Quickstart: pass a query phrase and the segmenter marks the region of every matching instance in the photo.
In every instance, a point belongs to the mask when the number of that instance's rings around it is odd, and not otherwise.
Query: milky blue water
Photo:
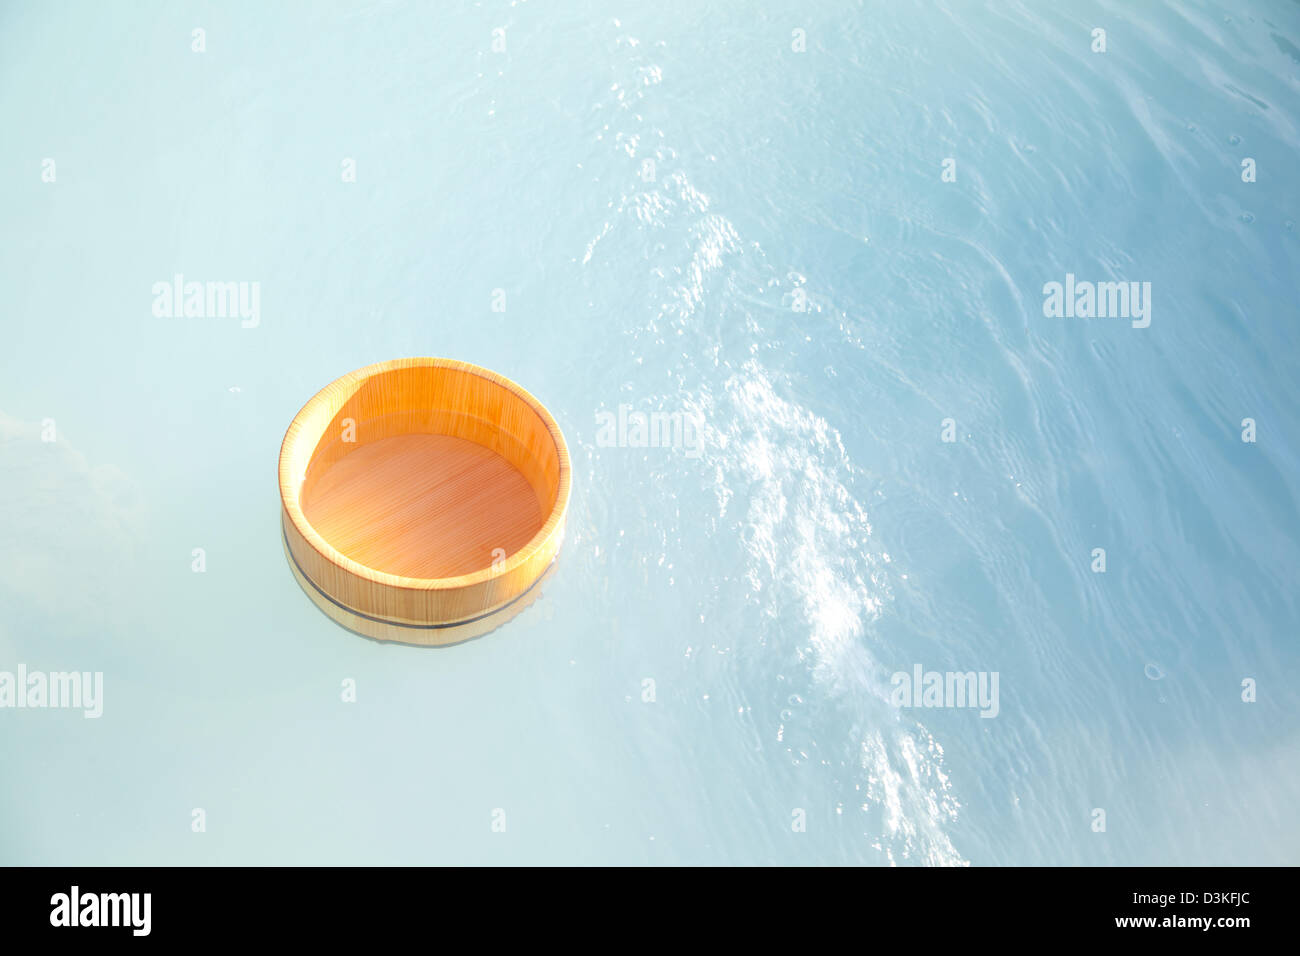
[[[0,707],[0,863],[717,863],[990,864],[1295,863],[1300,856],[1300,605],[1300,332],[1300,6],[1292,2],[674,3],[5,3],[0,25],[0,670],[103,672],[102,717],[71,709]],[[575,481],[564,554],[540,601],[491,636],[446,650],[384,645],[346,633],[315,609],[292,580],[280,546],[276,459],[286,425],[312,393],[352,368],[405,355],[454,356],[507,374],[547,403],[569,439]],[[1150,283],[1149,319],[1045,316],[1044,285],[1077,281]],[[998,711],[902,705],[891,676],[916,669],[998,675]],[[601,439],[597,416],[620,407],[698,421],[698,446],[648,447]],[[257,313],[168,314],[153,287],[183,281],[257,283]]]

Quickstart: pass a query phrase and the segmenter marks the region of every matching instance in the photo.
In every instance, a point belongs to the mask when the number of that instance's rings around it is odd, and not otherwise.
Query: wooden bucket
[[[474,637],[498,627],[533,600],[561,545],[570,489],[570,463],[563,436],[549,412],[530,393],[500,375],[464,362],[435,358],[408,358],[376,364],[348,374],[322,389],[292,420],[282,445],[279,466],[284,545],[292,571],[308,596],[333,620],[366,637],[415,644],[450,644]]]

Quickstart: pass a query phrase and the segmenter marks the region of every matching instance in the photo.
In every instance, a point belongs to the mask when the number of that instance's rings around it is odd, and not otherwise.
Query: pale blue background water
[[[360,4],[4,3],[0,23],[0,669],[103,670],[105,714],[0,710],[0,863],[1295,863],[1300,855],[1300,666],[1296,582],[1300,561],[1299,296],[1300,7],[1293,3],[678,3]],[[569,538],[541,602],[489,638],[444,651],[376,645],[325,620],[293,583],[280,547],[275,462],[284,428],[305,399],[342,372],[412,353],[453,356],[511,375],[548,404],[568,436],[575,469]],[[1001,715],[893,707],[888,675],[915,665],[1000,672]],[[1153,324],[1042,317],[1042,285],[1065,276],[1152,282]],[[261,324],[153,316],[151,286],[174,275],[261,283]],[[696,413],[706,425],[704,453],[598,446],[595,413],[620,405]],[[1107,548],[1108,573],[1090,573],[1091,548]],[[1242,418],[1257,419],[1259,442],[1240,442]],[[1093,27],[1107,29],[1108,52],[1090,52]],[[1240,181],[1242,158],[1257,160],[1258,183]],[[943,158],[957,159],[957,183],[939,181]],[[1107,810],[1107,833],[1090,830],[1092,808]],[[1246,677],[1258,680],[1258,703],[1240,701]],[[338,700],[346,678],[358,682],[356,705]],[[207,811],[207,833],[190,832],[194,807]],[[206,549],[207,573],[191,573],[193,548]],[[961,440],[938,440],[949,416]]]

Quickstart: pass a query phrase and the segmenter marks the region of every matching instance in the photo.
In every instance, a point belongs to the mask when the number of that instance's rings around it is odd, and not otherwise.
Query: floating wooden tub
[[[409,358],[371,365],[330,383],[302,408],[288,428],[278,461],[284,543],[292,572],[312,600],[335,621],[367,637],[417,644],[454,644],[496,628],[536,597],[539,579],[549,571],[562,539],[570,488],[570,464],[564,439],[552,416],[532,395],[504,377],[467,363],[439,358]]]

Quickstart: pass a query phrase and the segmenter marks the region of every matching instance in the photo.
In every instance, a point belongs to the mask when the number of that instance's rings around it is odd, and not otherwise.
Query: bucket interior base
[[[444,435],[405,433],[360,446],[334,463],[316,480],[303,502],[303,514],[320,535],[346,556],[370,568],[407,577],[453,577],[490,567],[495,559],[521,549],[544,524],[545,517],[535,492],[523,475],[502,456],[471,441]]]

